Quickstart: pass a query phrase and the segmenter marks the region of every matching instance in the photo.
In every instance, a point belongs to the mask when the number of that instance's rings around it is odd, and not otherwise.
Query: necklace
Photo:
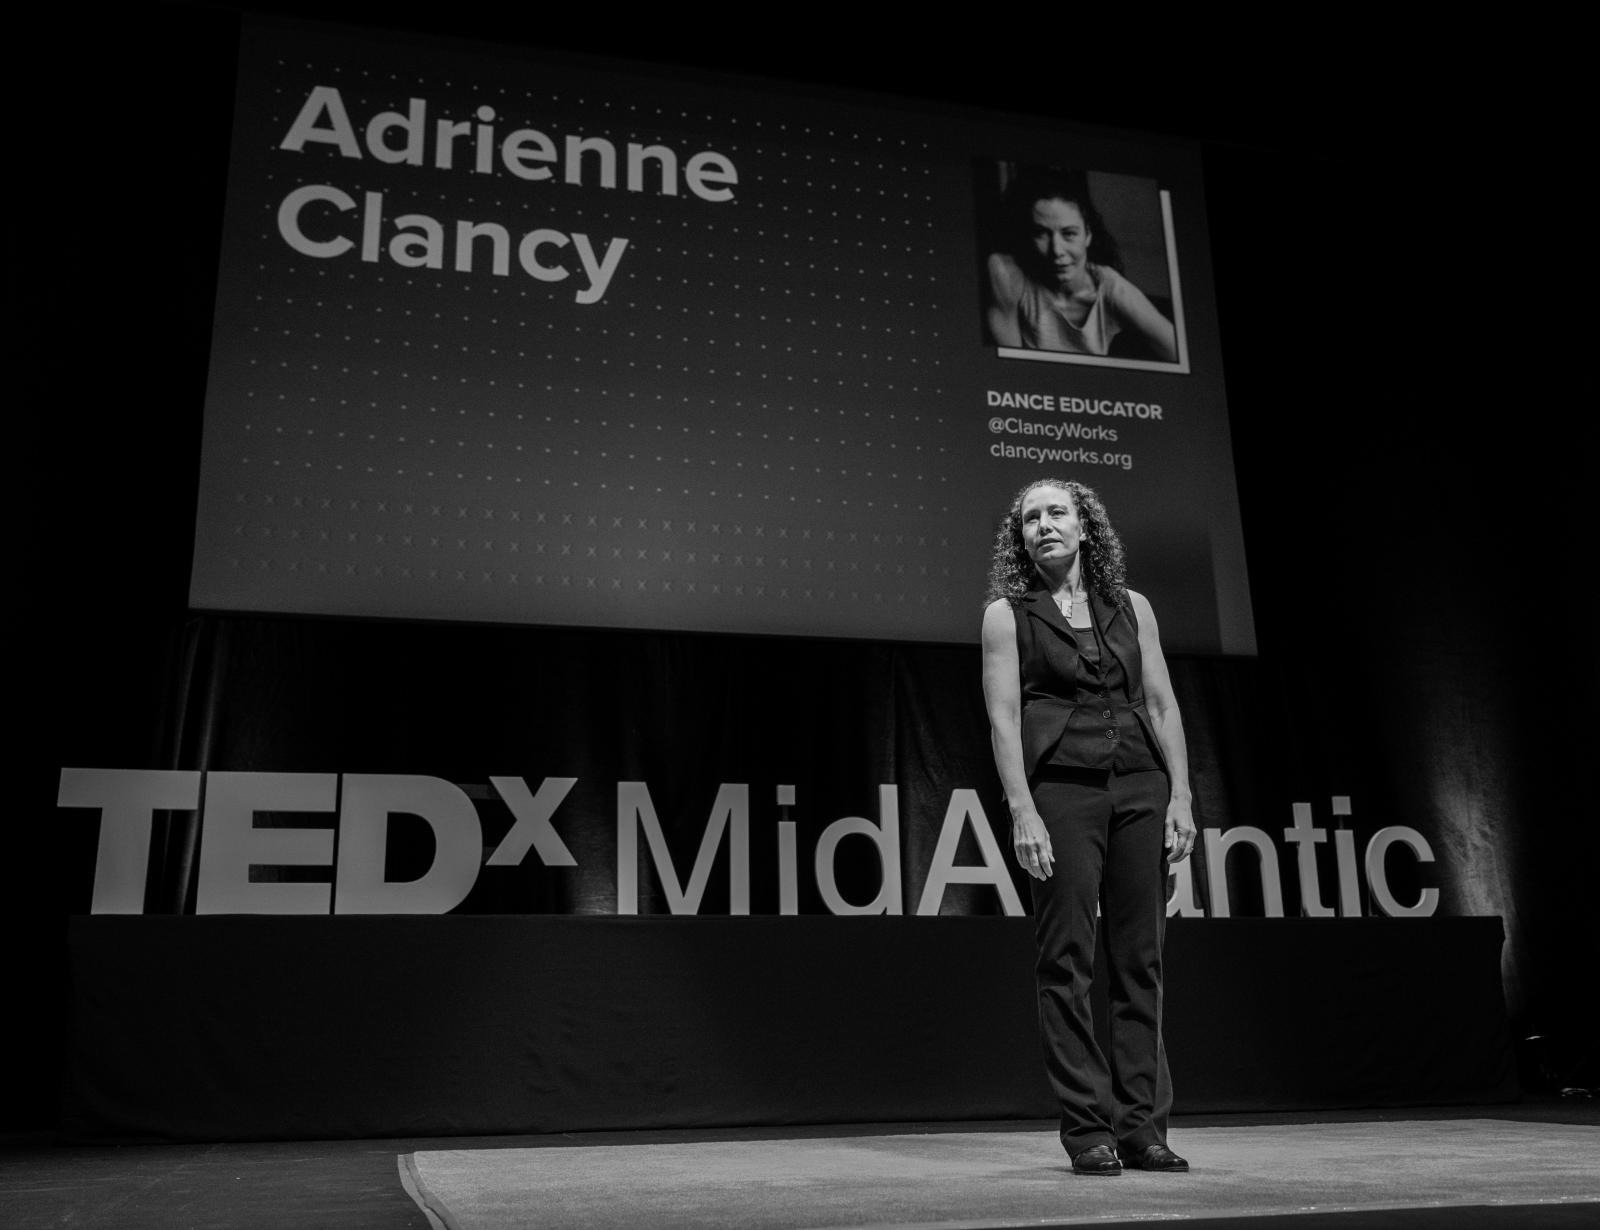
[[[1056,595],[1057,604],[1064,614],[1070,616],[1073,607],[1086,603],[1086,593],[1081,592],[1071,595]]]

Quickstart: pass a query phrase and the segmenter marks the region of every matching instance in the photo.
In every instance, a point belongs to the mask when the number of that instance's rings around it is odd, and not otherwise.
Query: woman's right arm
[[[996,766],[1012,817],[1014,853],[1023,869],[1040,880],[1048,879],[1054,867],[1049,836],[1033,802],[1024,771],[1020,726],[1021,712],[1020,670],[1016,642],[1015,614],[1009,603],[1000,598],[986,609],[982,629],[983,663],[983,688]]]
[[[1020,348],[1022,344],[1017,308],[1023,287],[1024,274],[1013,259],[1001,253],[993,253],[988,259],[987,266],[990,288],[989,304],[986,310],[986,323],[994,343],[1001,347]]]

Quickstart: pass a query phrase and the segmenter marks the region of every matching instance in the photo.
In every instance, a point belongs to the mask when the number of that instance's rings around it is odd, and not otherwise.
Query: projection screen
[[[634,66],[547,60],[524,50],[252,19],[243,34],[205,421],[191,603],[198,609],[958,642],[976,639],[994,528],[1014,491],[1038,476],[1078,479],[1099,491],[1128,547],[1130,582],[1153,600],[1169,650],[1254,653],[1198,152],[1183,142],[904,103],[668,75]],[[1088,202],[1063,242],[1037,216],[1039,184],[1067,182]],[[1077,262],[1092,281],[1087,294],[1050,279]]]

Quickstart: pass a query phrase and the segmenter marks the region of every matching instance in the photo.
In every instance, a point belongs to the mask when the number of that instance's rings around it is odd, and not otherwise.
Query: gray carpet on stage
[[[1600,1127],[1470,1118],[1466,1120],[1306,1124],[1274,1127],[1204,1127],[1176,1132],[1171,1142],[1194,1166],[1189,1175],[1126,1174],[1112,1179],[1073,1176],[1052,1130],[954,1132],[621,1145],[422,1151],[399,1158],[403,1181],[434,1222],[453,1230],[510,1230],[525,1227],[736,1227],[757,1230],[808,1227],[983,1227],[1254,1216],[1319,1211],[1600,1202]]]

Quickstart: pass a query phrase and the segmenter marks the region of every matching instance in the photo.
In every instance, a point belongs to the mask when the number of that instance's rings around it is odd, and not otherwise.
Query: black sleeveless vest
[[[1030,781],[1047,762],[1089,769],[1111,769],[1118,739],[1106,736],[1124,722],[1141,722],[1151,753],[1160,764],[1161,756],[1142,691],[1142,664],[1136,619],[1130,603],[1117,607],[1106,604],[1090,589],[1089,607],[1109,659],[1101,663],[1101,673],[1107,684],[1106,695],[1094,699],[1096,722],[1071,721],[1078,707],[1078,636],[1091,633],[1089,629],[1072,630],[1050,593],[1040,589],[1029,591],[1014,609],[1021,685],[1021,735],[1024,769]],[[1107,709],[1115,715],[1109,720],[1100,717]]]

